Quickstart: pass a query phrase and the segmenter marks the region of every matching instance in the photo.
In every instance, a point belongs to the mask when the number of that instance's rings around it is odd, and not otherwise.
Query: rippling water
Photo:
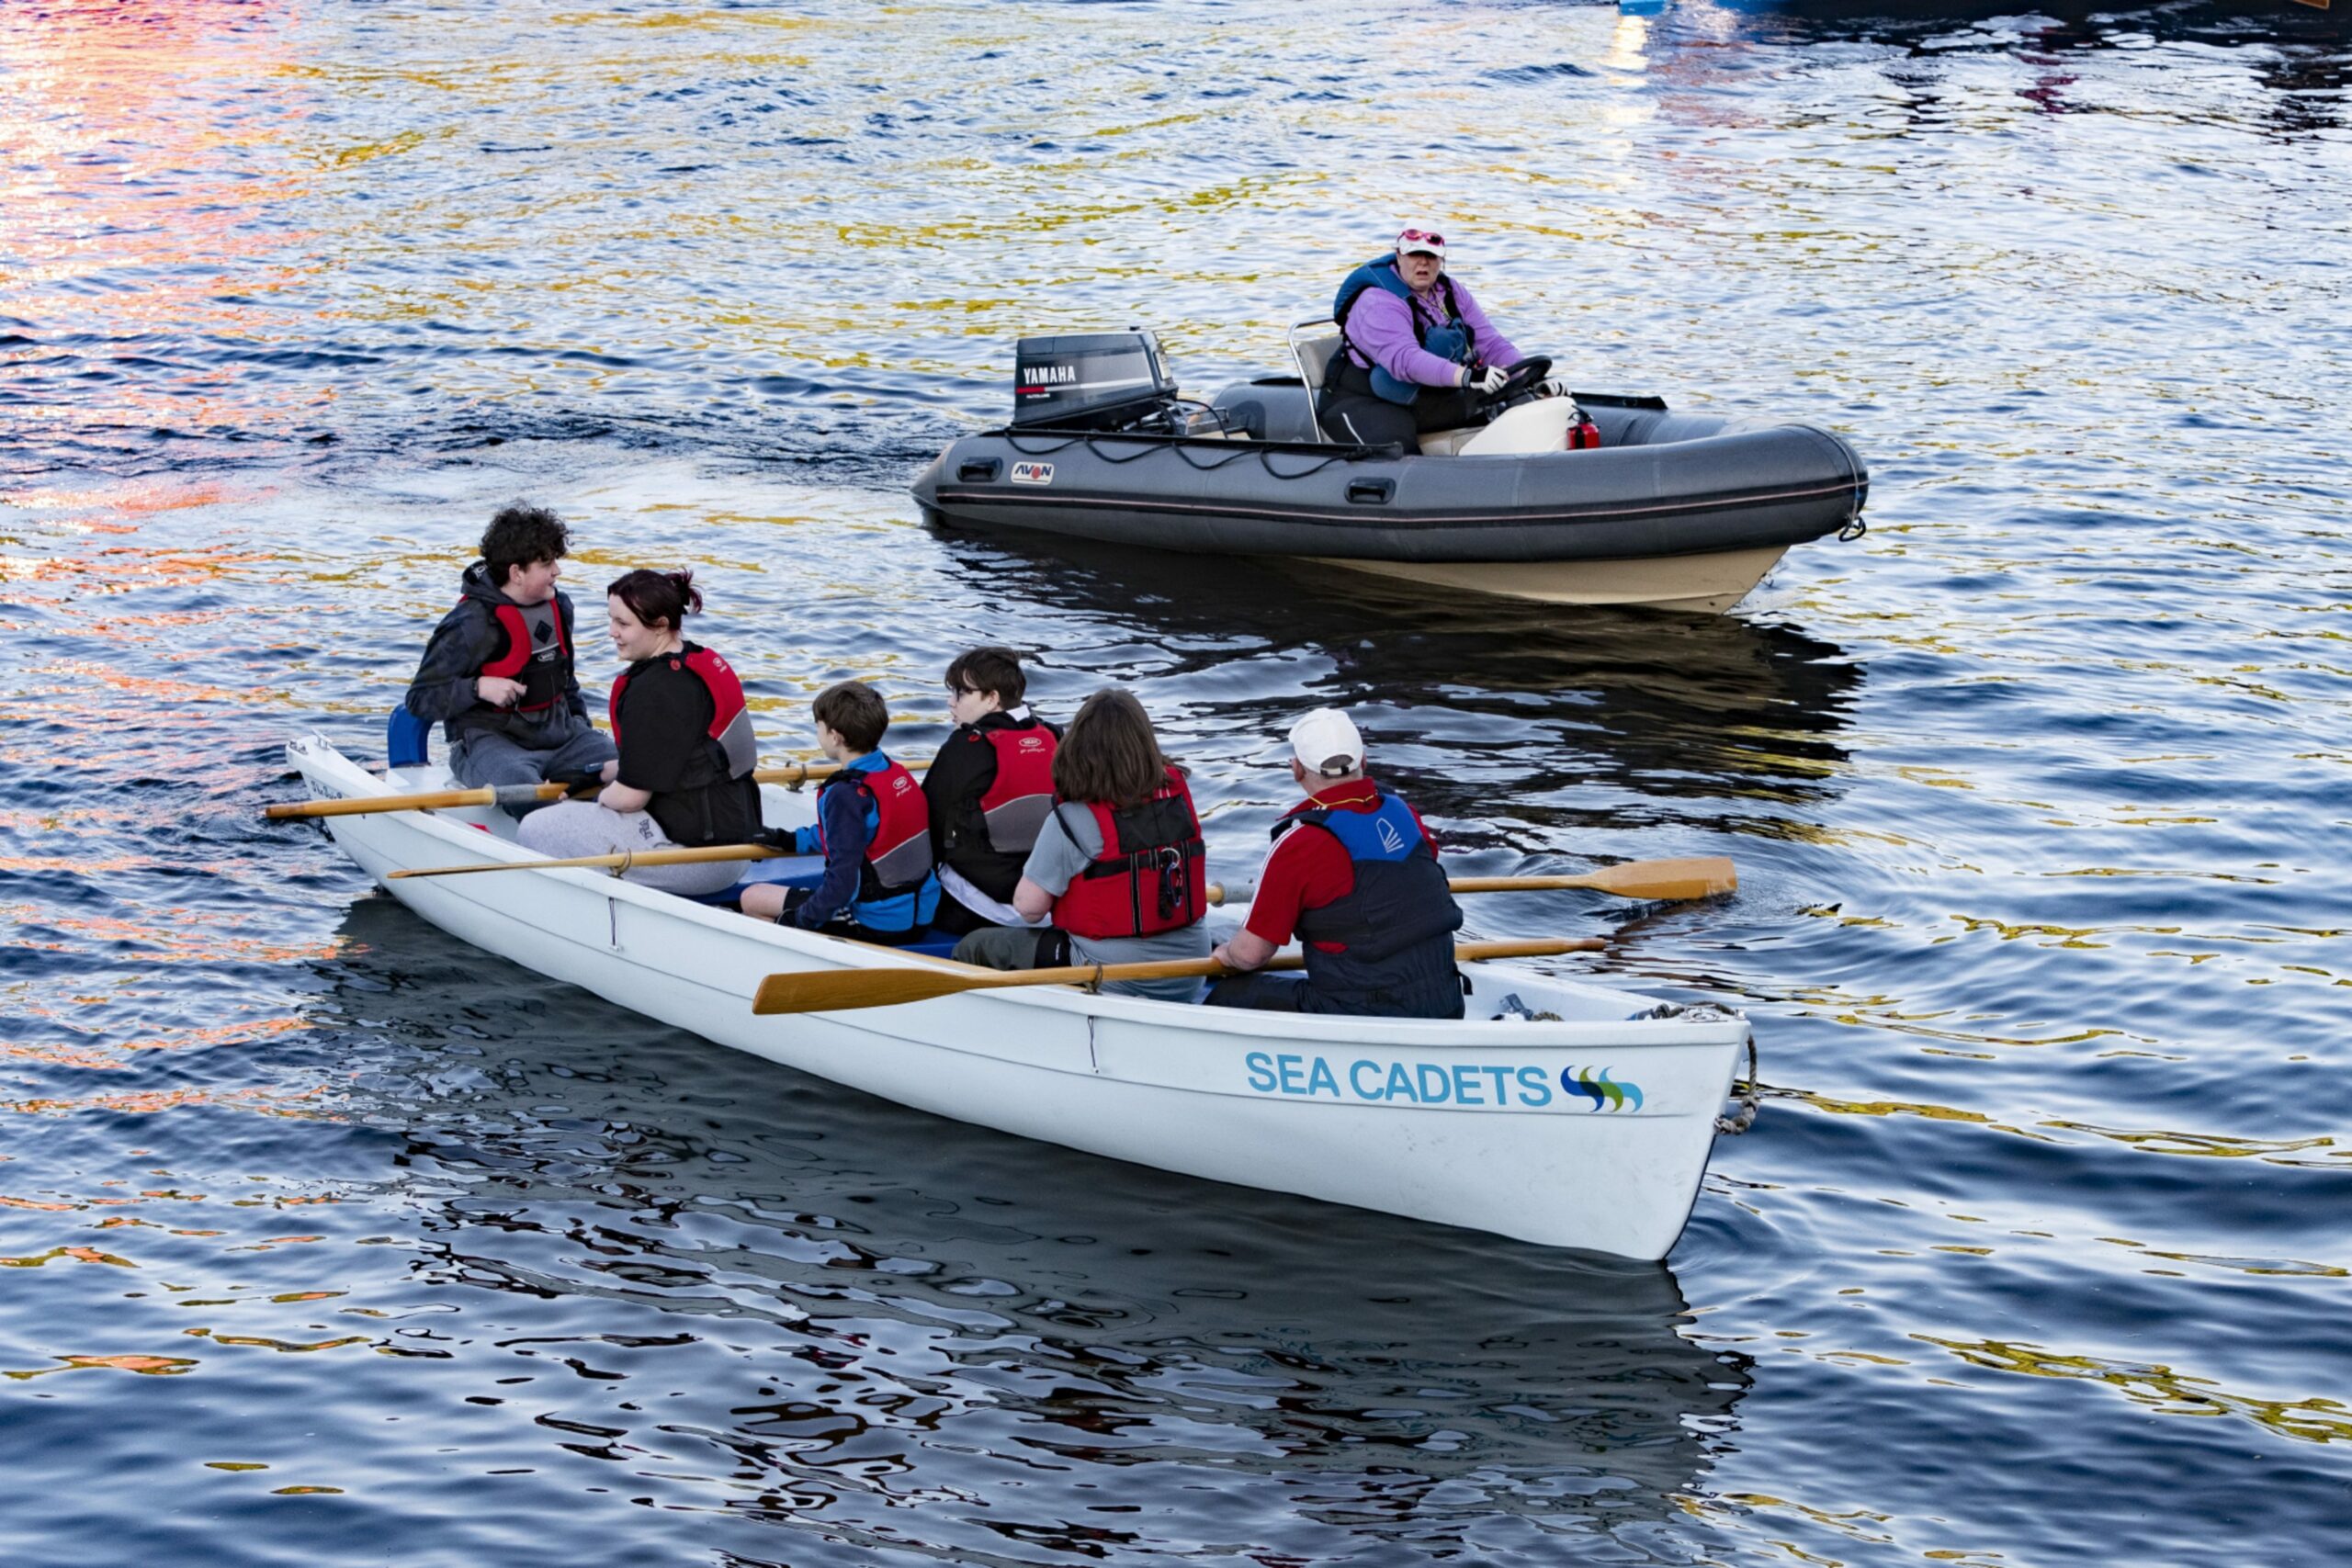
[[[0,6],[0,899],[12,926],[0,955],[0,1511],[10,1562],[2334,1562],[2352,1506],[2351,1186],[2345,425],[2352,152],[2341,15],[2260,5],[2024,15],[1884,6],[1756,17],[1690,3],[1650,21],[1563,6],[720,6],[87,2]],[[1474,902],[1479,932],[1616,932],[1605,969],[1659,994],[1736,998],[1758,1021],[1769,1100],[1754,1133],[1724,1144],[1670,1265],[1634,1268],[1117,1166],[903,1111],[666,1031],[455,943],[371,891],[318,834],[261,827],[289,735],[313,727],[367,755],[484,516],[516,494],[559,505],[582,535],[575,585],[631,563],[694,563],[775,756],[806,749],[806,695],[847,673],[879,681],[914,751],[943,733],[936,671],[978,637],[1036,648],[1049,710],[1111,679],[1136,688],[1201,779],[1216,856],[1247,858],[1285,794],[1270,737],[1313,703],[1357,704],[1379,758],[1478,872],[1720,852],[1741,865],[1735,901],[1642,910],[1569,897]],[[1275,363],[1283,332],[1406,217],[1430,217],[1506,330],[1601,385],[1831,423],[1874,466],[1870,536],[1803,547],[1732,617],[1561,615],[1223,564],[1028,550],[922,530],[903,483],[945,439],[1000,415],[1017,334],[1148,323],[1195,390]]]

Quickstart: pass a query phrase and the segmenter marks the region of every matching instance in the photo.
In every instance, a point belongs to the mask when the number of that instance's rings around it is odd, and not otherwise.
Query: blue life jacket
[[[866,840],[857,893],[849,909],[853,920],[873,931],[897,933],[930,925],[942,893],[933,863],[925,796],[909,771],[876,750],[826,780],[819,793],[818,848],[824,849],[823,807],[826,796],[836,789],[854,790],[862,805]]]
[[[1459,365],[1469,362],[1475,344],[1475,333],[1462,318],[1451,280],[1442,272],[1437,281],[1450,319],[1438,327],[1426,325],[1415,306],[1411,288],[1398,276],[1394,253],[1369,260],[1346,276],[1334,298],[1333,319],[1340,328],[1343,347],[1327,368],[1326,389],[1333,386],[1340,364],[1347,354],[1361,353],[1347,337],[1345,322],[1348,311],[1364,289],[1376,287],[1405,300],[1419,347]],[[1409,406],[1422,388],[1397,378],[1374,362],[1370,374],[1374,392],[1385,400]]]
[[[1331,903],[1302,912],[1296,922],[1306,971],[1304,1011],[1366,1016],[1453,1019],[1464,1017],[1463,994],[1451,939],[1464,920],[1431,845],[1401,798],[1382,790],[1374,812],[1318,808],[1300,810],[1275,825],[1275,836],[1301,823],[1332,833],[1351,858],[1355,881],[1351,892]],[[1344,943],[1341,953],[1324,952],[1316,942]]]

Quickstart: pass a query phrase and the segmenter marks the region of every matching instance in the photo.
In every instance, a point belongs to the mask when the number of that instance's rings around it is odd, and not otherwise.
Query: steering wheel
[[[1524,359],[1510,368],[1505,384],[1486,400],[1489,406],[1499,409],[1526,395],[1549,376],[1552,363],[1549,357],[1537,355]]]

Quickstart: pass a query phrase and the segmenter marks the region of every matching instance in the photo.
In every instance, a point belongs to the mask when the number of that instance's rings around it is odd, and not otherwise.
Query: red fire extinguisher
[[[1600,448],[1601,442],[1600,432],[1589,415],[1578,410],[1574,414],[1566,428],[1564,442],[1564,449],[1572,451]]]

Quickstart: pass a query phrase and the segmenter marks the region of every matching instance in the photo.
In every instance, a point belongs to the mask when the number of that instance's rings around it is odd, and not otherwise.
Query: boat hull
[[[1471,1016],[1483,1020],[1510,993],[1564,1021],[1438,1022],[1261,1015],[1089,994],[1067,987],[976,992],[910,1006],[821,1015],[754,1016],[752,993],[768,973],[907,964],[908,956],[753,921],[588,871],[528,871],[387,881],[390,870],[528,854],[472,829],[479,812],[402,813],[328,818],[327,829],[349,858],[422,918],[479,948],[723,1045],[944,1117],[1159,1168],[1633,1258],[1664,1258],[1687,1222],[1748,1028],[1736,1013],[1701,1008],[1670,1019],[1628,1020],[1647,998],[1502,966],[1471,965]],[[314,737],[288,749],[315,796],[381,793],[387,785]],[[770,815],[807,814],[793,801]]]
[[[1696,613],[1719,613],[1728,610],[1754,589],[1785,554],[1785,546],[1768,546],[1751,549],[1618,560],[1579,560],[1561,562],[1407,562],[1306,557],[1318,564],[1455,591],[1565,605],[1630,605]]]
[[[1238,403],[1270,440],[989,432],[952,443],[914,483],[926,516],[940,526],[1025,532],[1193,553],[1302,558],[1465,591],[1559,604],[1628,604],[1721,611],[1749,591],[1790,547],[1848,529],[1867,501],[1868,471],[1842,438],[1810,424],[1747,423],[1669,413],[1661,408],[1594,407],[1604,442],[1600,449],[1493,456],[1436,456],[1307,444],[1305,394],[1295,386],[1259,388]]]

